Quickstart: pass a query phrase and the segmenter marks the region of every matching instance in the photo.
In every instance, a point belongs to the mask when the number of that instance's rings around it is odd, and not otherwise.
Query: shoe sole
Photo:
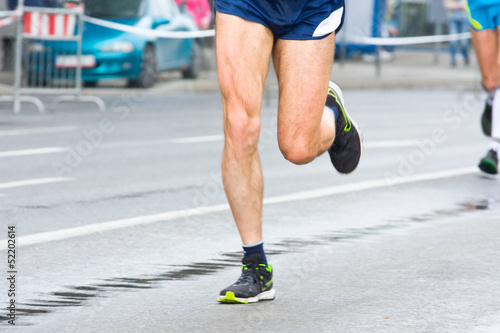
[[[242,304],[255,303],[262,300],[273,300],[275,297],[275,293],[274,289],[272,289],[261,293],[254,297],[246,298],[241,298],[235,297],[235,296],[234,292],[229,292],[229,291],[223,296],[219,296],[218,298],[218,302],[229,304]]]
[[[343,94],[339,86],[332,81],[329,81],[329,88],[333,89],[339,98],[343,107],[347,117],[351,123],[355,130],[357,134],[357,138],[359,141],[360,156],[355,166],[349,170],[343,170],[332,162],[337,171],[344,174],[348,174],[354,171],[357,167],[362,157],[364,149],[363,144],[363,136],[357,124],[352,118],[348,112],[345,107],[345,103]],[[340,117],[340,112],[339,115]]]
[[[493,161],[485,159],[481,160],[478,166],[480,170],[486,173],[494,175],[498,174],[498,167]]]

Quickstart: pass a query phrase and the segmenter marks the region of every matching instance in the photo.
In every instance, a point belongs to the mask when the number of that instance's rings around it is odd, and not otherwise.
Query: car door
[[[173,7],[171,0],[152,0],[153,8],[153,28],[158,31],[184,31],[188,29],[179,24],[175,10],[178,7]],[[157,43],[158,53],[159,57],[158,62],[160,70],[166,70],[180,67],[184,61],[181,56],[181,47],[184,43],[183,39],[165,38],[158,38]]]

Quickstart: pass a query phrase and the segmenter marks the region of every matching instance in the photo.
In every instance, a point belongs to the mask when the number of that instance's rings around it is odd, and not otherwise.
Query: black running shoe
[[[330,156],[331,162],[338,172],[346,174],[355,170],[361,158],[363,148],[362,143],[362,137],[355,122],[350,118],[344,107],[344,99],[341,90],[334,82],[330,81],[327,99],[326,106],[330,108],[336,108],[338,111],[338,118],[336,122],[336,134],[334,142],[328,151]]]
[[[232,285],[221,291],[218,301],[224,303],[239,303],[244,304],[257,302],[261,300],[272,300],[275,296],[275,292],[273,288],[273,277],[272,268],[270,264],[267,265],[261,264],[262,259],[260,254],[253,254],[245,256],[242,260],[243,266],[242,273],[238,280]]]
[[[478,166],[482,171],[489,174],[493,174],[493,175],[498,173],[498,158],[497,154],[494,150],[490,149],[484,158],[482,158]]]
[[[481,117],[481,124],[483,132],[486,136],[491,137],[492,127],[492,105],[490,105],[487,101],[483,113]]]

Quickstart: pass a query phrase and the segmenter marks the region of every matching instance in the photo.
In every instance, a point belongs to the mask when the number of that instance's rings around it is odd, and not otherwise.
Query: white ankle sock
[[[489,149],[494,150],[497,154],[497,156],[500,160],[500,142],[496,141],[492,141],[490,144]]]

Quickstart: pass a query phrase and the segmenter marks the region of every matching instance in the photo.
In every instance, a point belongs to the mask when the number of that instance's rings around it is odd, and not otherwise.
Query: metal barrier
[[[0,97],[0,101],[14,101],[14,109],[16,113],[20,112],[20,102],[29,102],[35,104],[41,112],[44,112],[44,106],[40,99],[28,95],[31,94],[66,94],[55,98],[54,108],[59,102],[70,101],[79,101],[96,103],[101,110],[105,111],[105,105],[101,99],[93,96],[82,96],[82,68],[95,66],[95,57],[88,55],[82,55],[82,37],[84,21],[96,25],[125,32],[160,38],[172,38],[176,39],[191,38],[201,38],[214,36],[215,30],[195,31],[160,31],[140,28],[92,17],[85,16],[81,6],[63,9],[31,7],[24,7],[22,1],[16,12],[0,12],[0,26],[12,23],[16,16],[22,15],[23,19],[17,21],[17,33],[14,96]],[[340,44],[347,43],[347,39],[359,45],[368,45],[376,47],[375,57],[376,74],[380,76],[381,68],[381,62],[379,54],[379,46],[390,45],[406,45],[436,43],[466,38],[470,38],[470,33],[447,35],[394,38],[385,38],[364,36],[361,30],[361,34],[342,33]],[[54,42],[63,43],[76,43],[77,47],[72,51],[68,48],[57,46]],[[32,41],[28,46],[24,41]],[[3,19],[7,14],[12,16]]]
[[[52,109],[56,108],[59,103],[77,101],[95,103],[101,111],[105,112],[105,104],[100,98],[93,96],[82,96],[82,68],[95,65],[95,57],[82,55],[83,13],[83,6],[74,6],[70,8],[59,8],[25,7],[21,0],[17,11],[23,18],[17,21],[14,91],[13,96],[0,97],[0,101],[14,102],[14,112],[19,113],[21,109],[21,103],[26,102],[34,104],[42,114],[45,110],[42,100],[32,95],[58,95],[53,102]]]

